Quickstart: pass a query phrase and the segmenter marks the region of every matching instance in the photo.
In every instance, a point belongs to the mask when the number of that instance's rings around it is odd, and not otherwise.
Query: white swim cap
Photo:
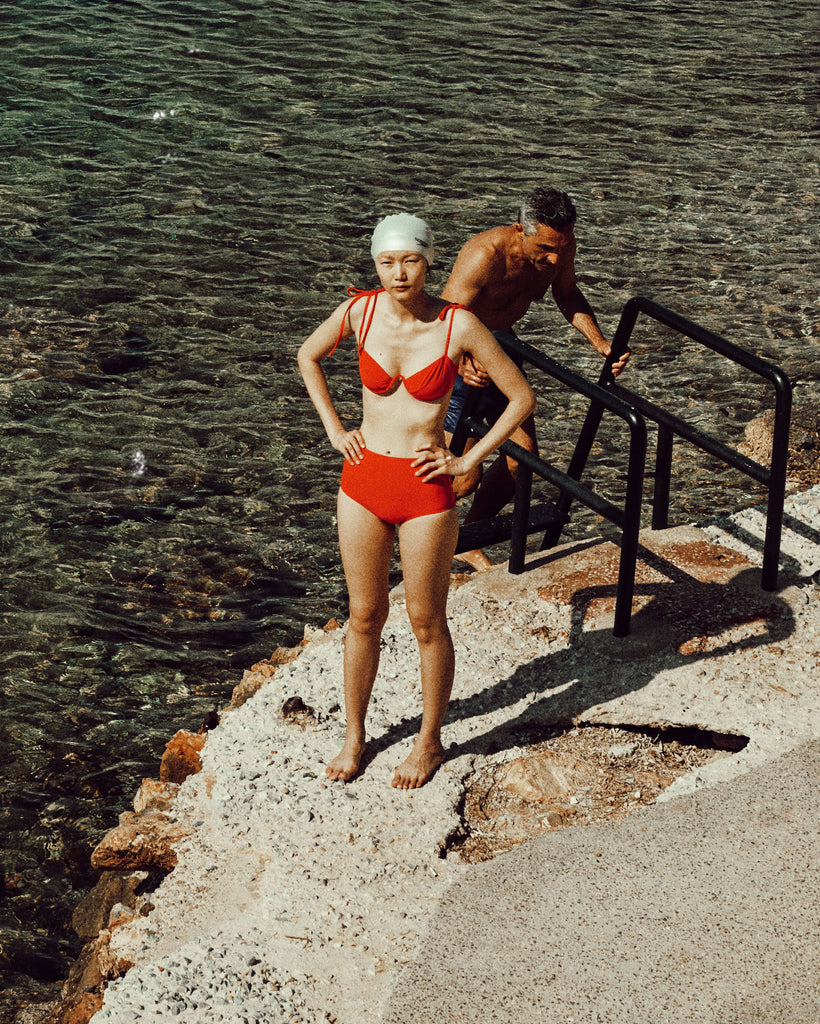
[[[417,252],[424,256],[429,266],[433,264],[434,252],[432,231],[424,220],[408,213],[401,213],[385,217],[378,223],[372,235],[371,254],[374,259],[382,252],[395,251],[410,251]]]

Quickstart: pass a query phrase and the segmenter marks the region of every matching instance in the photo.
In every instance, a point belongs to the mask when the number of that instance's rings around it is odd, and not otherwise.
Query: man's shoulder
[[[463,263],[468,263],[475,267],[480,265],[488,268],[497,266],[506,263],[508,248],[510,244],[510,228],[499,226],[481,232],[471,237],[461,248],[458,258]]]
[[[505,252],[511,243],[515,234],[515,227],[508,225],[499,225],[473,235],[464,245],[462,250],[486,250],[496,252]]]

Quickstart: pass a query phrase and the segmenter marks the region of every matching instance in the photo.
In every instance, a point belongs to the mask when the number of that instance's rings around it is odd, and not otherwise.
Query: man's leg
[[[518,462],[501,453],[483,475],[475,494],[472,505],[464,520],[464,525],[491,518],[499,513],[514,496],[517,476]],[[509,439],[531,453],[537,453],[534,416],[530,414]],[[469,564],[479,572],[491,568],[492,564],[480,548],[459,553],[456,558]]]
[[[457,501],[474,493],[480,484],[482,477],[482,468],[481,464],[469,473],[453,477],[453,491]],[[466,440],[462,454],[466,454],[476,443],[477,438],[470,436]],[[451,433],[445,430],[445,444],[449,447],[452,437]]]

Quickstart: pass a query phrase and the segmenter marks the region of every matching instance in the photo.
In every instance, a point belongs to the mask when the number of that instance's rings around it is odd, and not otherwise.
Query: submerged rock
[[[109,871],[104,871],[94,888],[83,898],[76,908],[72,917],[72,926],[80,939],[86,941],[95,938],[108,924],[112,908],[118,905],[134,908],[137,888],[149,877],[147,870],[125,873]]]
[[[806,489],[820,482],[820,411],[814,405],[793,407],[791,419],[788,458],[787,480],[791,485]],[[774,411],[768,409],[765,413],[749,422],[745,429],[745,441],[740,447],[741,453],[763,465],[768,465],[771,457],[774,421]]]

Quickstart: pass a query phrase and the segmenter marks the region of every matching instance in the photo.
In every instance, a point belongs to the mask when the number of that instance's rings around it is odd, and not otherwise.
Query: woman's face
[[[425,258],[419,253],[412,251],[390,251],[380,253],[374,261],[381,284],[390,295],[400,301],[407,297],[417,295],[423,290],[426,278],[427,266]]]

